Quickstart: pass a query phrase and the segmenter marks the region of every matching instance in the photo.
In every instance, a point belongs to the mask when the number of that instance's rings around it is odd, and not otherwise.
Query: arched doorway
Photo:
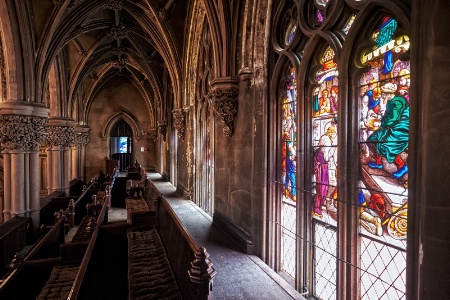
[[[126,171],[131,164],[133,160],[132,134],[132,130],[128,123],[123,119],[121,118],[112,126],[109,137],[110,137],[110,158],[119,161],[118,166],[120,171]]]

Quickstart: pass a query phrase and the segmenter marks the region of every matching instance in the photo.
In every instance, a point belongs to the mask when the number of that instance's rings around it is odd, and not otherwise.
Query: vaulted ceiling
[[[36,35],[38,81],[37,96],[57,98],[65,103],[58,105],[60,110],[59,114],[83,120],[92,100],[98,92],[109,80],[118,76],[128,79],[138,88],[151,110],[157,110],[158,102],[163,99],[164,87],[163,77],[169,79],[175,100],[180,96],[182,48],[184,41],[187,6],[189,1],[177,0],[35,0],[30,2],[32,6]]]

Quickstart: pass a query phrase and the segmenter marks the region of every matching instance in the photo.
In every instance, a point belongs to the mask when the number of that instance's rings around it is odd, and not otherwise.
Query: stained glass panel
[[[313,167],[314,173],[312,181],[313,183],[314,202],[313,217],[323,220],[330,224],[336,225],[337,213],[337,156],[338,134],[337,122],[338,106],[338,77],[337,66],[334,60],[334,52],[330,46],[325,51],[320,60],[322,67],[316,74],[316,80],[319,86],[314,89],[312,109],[313,109],[312,123],[313,133]]]
[[[281,164],[282,168],[282,190],[281,201],[282,199],[281,221],[282,225],[281,230],[281,248],[282,253],[281,260],[281,270],[293,278],[296,278],[296,228],[297,224],[296,219],[296,210],[297,192],[296,183],[297,177],[296,158],[297,136],[297,125],[296,88],[295,69],[291,67],[287,68],[288,78],[283,85],[283,92],[281,104],[281,148],[282,160]]]
[[[296,92],[295,69],[291,68],[289,71],[289,80],[285,82],[284,88],[285,92],[282,103],[282,143],[281,147],[282,153],[282,170],[283,192],[283,200],[292,202],[296,202],[296,145],[297,141],[296,134],[297,130],[296,119],[297,118],[296,111]]]
[[[408,163],[410,100],[409,94],[410,78],[410,62],[403,54],[409,49],[409,38],[403,35],[395,36],[398,25],[394,18],[384,17],[372,35],[374,46],[362,55],[361,62],[371,68],[360,77],[359,117],[360,173],[358,203],[360,207],[360,231],[362,236],[361,249],[361,299],[400,299],[405,297],[405,282],[404,278],[406,252],[408,193]]]

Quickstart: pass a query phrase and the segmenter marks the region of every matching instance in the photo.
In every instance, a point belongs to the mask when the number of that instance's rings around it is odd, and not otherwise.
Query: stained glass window
[[[313,176],[312,180],[313,188],[313,218],[320,221],[313,222],[314,240],[314,295],[320,298],[327,299],[336,299],[336,263],[337,239],[336,235],[337,215],[337,198],[338,194],[337,185],[337,156],[338,134],[337,120],[339,103],[338,98],[338,73],[334,50],[328,46],[320,58],[321,67],[314,76],[318,86],[313,90],[312,101],[312,113]]]
[[[296,186],[297,174],[296,159],[297,137],[297,127],[296,88],[295,69],[288,66],[288,79],[284,82],[282,100],[281,148],[282,184],[282,250],[282,268],[286,273],[295,278],[296,260],[296,210],[297,190]]]
[[[359,119],[360,173],[358,202],[360,206],[361,262],[361,299],[405,299],[406,239],[407,212],[408,202],[408,160],[410,99],[409,95],[410,79],[410,63],[403,55],[409,48],[409,37],[404,35],[396,35],[397,21],[389,17],[384,17],[372,36],[374,46],[362,55],[361,62],[371,68],[360,77],[359,92]]]

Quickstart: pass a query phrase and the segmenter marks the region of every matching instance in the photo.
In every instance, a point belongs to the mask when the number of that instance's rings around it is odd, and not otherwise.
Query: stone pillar
[[[223,78],[217,78],[211,82],[211,88],[213,100],[213,105],[215,114],[220,117],[224,124],[223,132],[226,136],[231,137],[234,131],[234,119],[238,112],[238,97],[239,91],[238,86],[239,82],[239,78],[229,77],[225,77]]]
[[[4,189],[3,216],[3,220],[4,222],[8,221],[11,217],[10,211],[11,209],[11,176],[10,178],[11,172],[11,165],[10,154],[6,151],[1,152],[3,153],[4,169]]]
[[[47,135],[45,125],[47,121],[48,108],[41,104],[30,102],[6,100],[0,104],[0,140],[4,162],[4,203],[3,208],[4,222],[17,215],[31,217],[34,228],[38,228],[39,224],[39,202],[39,189],[40,175],[39,152],[41,143],[45,140]]]
[[[71,173],[70,169],[71,163],[69,148],[74,139],[74,122],[72,119],[64,118],[51,117],[47,126],[48,132],[49,134],[46,142],[47,146],[48,160],[47,164],[49,188],[49,193],[56,191],[64,191],[68,196],[70,188],[70,179]]]
[[[85,168],[86,170],[85,162],[86,164],[85,157],[86,147],[90,140],[90,132],[89,134],[90,128],[87,126],[77,126],[75,128],[74,147],[72,153],[72,168],[75,169],[71,172],[76,176],[71,176],[74,178],[78,178],[84,181],[86,180],[86,175]]]
[[[13,178],[11,186],[11,196],[12,200],[11,205],[11,218],[17,215],[21,216],[25,216],[26,211],[25,186],[26,178],[25,161],[24,157],[26,152],[22,150],[13,150],[10,152],[11,158],[11,169],[12,173],[15,173],[14,170],[18,171]],[[17,174],[21,172],[24,174]]]

